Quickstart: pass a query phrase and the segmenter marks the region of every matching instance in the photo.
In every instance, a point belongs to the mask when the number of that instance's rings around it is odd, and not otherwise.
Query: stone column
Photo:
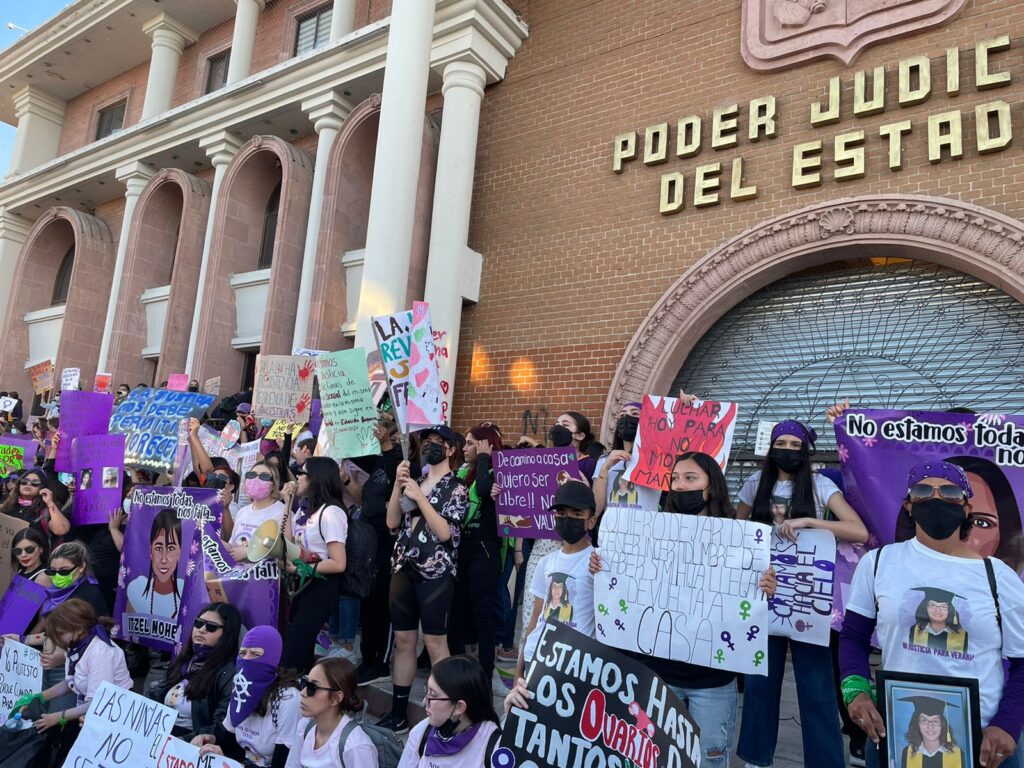
[[[357,320],[356,345],[372,350],[374,344],[370,316],[394,313],[406,308],[406,292],[413,236],[416,199],[422,148],[428,78],[430,66],[435,0],[393,0],[371,195],[365,255]]]
[[[227,80],[227,86],[246,78],[250,75],[252,59],[259,16],[265,5],[265,0],[236,0],[236,10]]]
[[[198,34],[166,13],[162,13],[143,25],[143,31],[152,38],[152,51],[145,98],[141,119],[146,120],[165,112],[171,107],[181,54],[185,47],[198,41]]]
[[[323,200],[332,148],[345,118],[351,113],[353,106],[347,99],[334,90],[302,102],[302,108],[309,116],[318,135],[318,145],[316,155],[312,188],[294,328],[293,348],[307,346],[307,338],[311,299],[316,269],[316,260],[323,210]]]
[[[97,364],[97,371],[106,372],[116,311],[130,236],[134,214],[139,198],[155,172],[148,166],[137,161],[117,168],[115,177],[126,186],[124,214],[120,231],[110,291]]]
[[[330,37],[331,43],[344,37],[353,31],[355,27],[355,16],[356,0],[334,0]]]
[[[468,239],[480,111],[486,80],[484,68],[472,61],[453,61],[444,67],[442,92],[444,96],[443,114],[435,183],[429,255],[426,274],[425,299],[430,304],[432,324],[436,332],[445,333],[438,340],[440,370],[445,399],[445,412],[449,417],[457,357],[463,299],[478,300],[482,257],[468,249]]]
[[[14,274],[23,245],[34,222],[0,207],[0,274],[10,275]],[[6,279],[0,287],[0,318],[5,318],[8,305],[11,295],[12,281]]]
[[[197,287],[192,327],[186,360],[185,372],[192,374],[197,339],[200,332],[200,320],[202,309],[206,277],[213,247],[213,236],[218,208],[220,190],[229,164],[241,146],[241,142],[234,136],[225,131],[213,135],[200,140],[199,144],[206,152],[215,170],[202,257]]]
[[[58,156],[66,102],[48,94],[35,86],[25,86],[12,95],[16,117],[18,121],[9,175],[14,175],[26,172],[54,159]]]

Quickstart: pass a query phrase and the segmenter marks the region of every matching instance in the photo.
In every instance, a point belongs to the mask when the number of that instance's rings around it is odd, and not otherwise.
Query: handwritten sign
[[[40,693],[42,689],[42,668],[39,650],[12,640],[5,640],[0,651],[0,712],[5,719],[12,710],[17,699],[22,695],[28,693]]]
[[[0,412],[8,413],[14,409],[19,402],[17,398],[8,397],[0,398]]]
[[[132,391],[129,395],[116,409],[110,420],[109,432],[126,436],[125,465],[158,472],[172,472],[175,456],[179,442],[179,423],[197,411],[205,411],[214,401],[213,396],[207,394],[140,388]]]
[[[155,762],[155,768],[243,768],[240,764],[223,756],[210,753],[200,756],[200,748],[168,734],[165,738]]]
[[[179,373],[168,374],[167,383],[167,389],[174,391],[188,391],[189,379],[187,374]]]
[[[26,445],[0,444],[0,476],[6,476],[14,472],[21,471],[24,467],[24,457]]]
[[[548,511],[559,485],[579,478],[578,462],[573,447],[544,449],[506,450],[495,452],[493,456],[495,482],[502,489],[495,503],[501,535],[514,537],[559,539],[554,527],[554,514]]]
[[[687,409],[679,399],[658,396],[644,395],[638,432],[633,451],[635,462],[627,472],[626,479],[643,486],[668,491],[671,483],[671,474],[677,455],[689,451],[699,451],[713,457],[724,470],[727,464],[736,422],[737,404],[697,400]]]
[[[252,404],[253,413],[261,419],[283,419],[291,423],[304,423],[308,420],[312,398],[315,361],[307,356],[258,355]]]
[[[357,346],[353,349],[322,354],[317,357],[317,374],[320,386],[321,404],[323,419],[319,436],[325,447],[326,455],[336,459],[380,454],[380,445],[373,431],[378,419],[370,392],[368,371],[365,351]]]
[[[439,375],[433,336],[430,324],[429,305],[423,302],[416,302],[411,310],[387,316],[373,318],[374,334],[389,383],[396,418],[402,431],[409,433],[444,421]]]
[[[61,388],[62,392],[79,389],[80,379],[80,368],[63,368],[61,375]]]
[[[103,682],[92,699],[82,728],[64,764],[78,768],[99,768],[103,766],[152,766],[175,723],[177,713],[171,708],[108,682]]]
[[[682,702],[660,678],[640,663],[558,622],[545,625],[526,679],[533,696],[528,710],[511,709],[499,743],[490,763],[495,766],[615,766],[692,768],[701,764],[700,730]]]
[[[24,634],[31,625],[47,595],[46,589],[35,582],[17,574],[13,579],[0,601],[0,635],[12,634],[19,635]]]
[[[309,357],[316,358],[323,354],[328,353],[324,350],[320,350],[301,347],[295,347],[292,351],[292,355],[295,356]]]
[[[205,393],[211,395],[218,396],[220,391],[221,381],[221,377],[217,376],[206,380],[203,388]]]
[[[28,522],[0,513],[0,590],[6,591],[11,583],[13,576],[11,551],[13,538],[19,531],[29,526]]]
[[[379,350],[372,350],[367,355],[367,364],[370,384],[374,405],[378,407],[387,393],[388,389],[387,377],[382,360],[381,354]]]
[[[282,418],[274,422],[266,435],[264,439],[271,440],[283,440],[290,431],[293,441],[297,440],[298,436],[303,430],[305,424],[291,424]]]
[[[768,604],[759,587],[759,579],[770,563],[771,527],[746,521],[611,507],[603,515],[601,530],[602,571],[594,577],[594,608],[599,640],[622,649],[718,669],[767,675]]]
[[[813,645],[829,646],[835,584],[836,539],[830,531],[803,529],[797,532],[797,542],[791,542],[772,533],[771,565],[775,568],[778,584],[776,593],[769,601],[769,634],[793,638]]]
[[[53,389],[54,367],[53,361],[49,359],[31,366],[27,369],[32,382],[35,394],[41,395]]]
[[[61,407],[59,432],[61,437],[57,447],[55,466],[58,472],[73,472],[72,459],[72,443],[75,438],[86,436],[106,434],[114,405],[114,395],[80,391],[64,391],[60,398]]]
[[[125,435],[112,435],[104,434],[75,438],[71,448],[71,466],[75,476],[75,492],[73,496],[72,518],[74,525],[107,524],[110,512],[121,508],[124,467]]]

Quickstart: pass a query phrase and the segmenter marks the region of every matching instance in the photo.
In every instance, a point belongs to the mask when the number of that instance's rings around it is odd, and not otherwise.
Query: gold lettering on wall
[[[661,180],[661,190],[660,213],[665,215],[677,212],[683,208],[685,200],[685,178],[683,174],[678,172],[672,172],[662,175]]]
[[[817,140],[796,145],[793,149],[792,187],[800,189],[814,187],[822,183],[820,170],[822,165],[821,153],[822,149],[822,144],[821,140]]]
[[[1009,104],[1002,100],[984,104],[978,105],[975,110],[976,139],[978,152],[982,154],[998,151],[1007,147],[1012,140],[1013,132]]]
[[[713,113],[712,126],[712,148],[716,150],[736,146],[738,142],[738,104],[733,104],[726,107],[715,109]]]
[[[834,177],[836,181],[847,181],[864,177],[866,173],[865,152],[865,131],[857,130],[834,137],[834,159],[836,167]]]
[[[835,123],[840,120],[840,104],[841,84],[839,76],[835,76],[829,80],[827,99],[829,103],[825,107],[821,102],[811,103],[811,124],[817,127]]]
[[[637,133],[634,131],[628,133],[622,134],[614,139],[613,171],[617,173],[621,173],[623,169],[623,162],[627,160],[633,160],[636,156],[636,145]]]
[[[931,60],[925,56],[916,56],[899,61],[899,103],[902,108],[926,102],[931,94]]]
[[[885,108],[885,69],[881,65],[872,69],[872,83],[870,88],[871,96],[867,95],[868,88],[867,83],[867,72],[862,70],[856,73],[854,81],[854,114],[859,117],[867,116],[883,112]]]
[[[685,158],[695,155],[700,151],[701,147],[702,119],[698,116],[689,116],[678,121],[677,132],[677,149],[676,154],[678,158]]]
[[[722,165],[719,161],[711,164],[699,166],[696,170],[694,201],[694,207],[704,207],[717,204],[719,200],[718,191],[721,187],[721,177]]]
[[[668,160],[668,139],[669,129],[668,122],[648,127],[645,131],[645,152],[643,161],[645,165],[651,165],[663,163]]]
[[[963,156],[962,131],[962,119],[960,111],[951,111],[928,117],[928,144],[929,162],[934,164],[942,161],[943,149],[948,149],[950,159],[957,159]]]
[[[879,133],[881,137],[888,140],[888,165],[891,171],[901,170],[903,166],[902,151],[902,140],[904,135],[911,133],[912,129],[912,124],[910,120],[880,126]]]
[[[975,75],[976,87],[981,90],[1007,85],[1011,82],[1011,75],[1008,71],[991,72],[990,54],[1006,50],[1011,46],[1008,34],[999,37],[977,43],[975,47],[975,64],[976,70]]]

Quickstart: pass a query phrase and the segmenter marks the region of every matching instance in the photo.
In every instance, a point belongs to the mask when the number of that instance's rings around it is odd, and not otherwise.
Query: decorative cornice
[[[909,195],[855,197],[824,202],[774,218],[747,230],[715,248],[685,272],[656,303],[633,336],[616,371],[605,407],[603,426],[612,425],[622,403],[638,400],[643,393],[664,390],[671,382],[690,348],[722,312],[769,282],[808,263],[822,263],[821,251],[834,250],[838,259],[848,257],[848,247],[903,248],[980,277],[1024,300],[1024,223],[993,211],[952,199]]]
[[[24,115],[29,114],[37,115],[56,123],[61,123],[65,113],[66,103],[62,100],[49,94],[35,86],[25,86],[14,93],[12,97],[15,107],[15,115],[20,120]]]
[[[200,34],[167,13],[162,13],[143,24],[142,31],[153,39],[153,46],[164,44],[181,53],[185,46],[193,44],[198,41]]]
[[[336,130],[340,128],[343,123],[355,108],[355,104],[335,89],[332,89],[305,100],[301,103],[301,109],[306,112],[315,129],[319,133],[326,128],[332,127]]]

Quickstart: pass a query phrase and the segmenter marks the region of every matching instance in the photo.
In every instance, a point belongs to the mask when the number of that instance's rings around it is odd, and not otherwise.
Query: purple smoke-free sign
[[[565,482],[578,480],[580,475],[574,447],[558,448],[507,450],[495,452],[492,458],[496,483],[501,489],[496,505],[501,535],[514,537],[558,539],[554,526],[554,516],[548,509],[559,486]]]
[[[74,472],[72,454],[72,441],[78,437],[107,434],[109,421],[113,411],[114,395],[73,390],[62,393],[60,400],[60,438],[56,455],[56,468],[58,472]]]
[[[110,512],[121,508],[123,479],[125,436],[104,434],[75,438],[71,447],[72,457],[71,463],[75,476],[75,490],[73,498],[72,519],[74,525],[107,524]]]

